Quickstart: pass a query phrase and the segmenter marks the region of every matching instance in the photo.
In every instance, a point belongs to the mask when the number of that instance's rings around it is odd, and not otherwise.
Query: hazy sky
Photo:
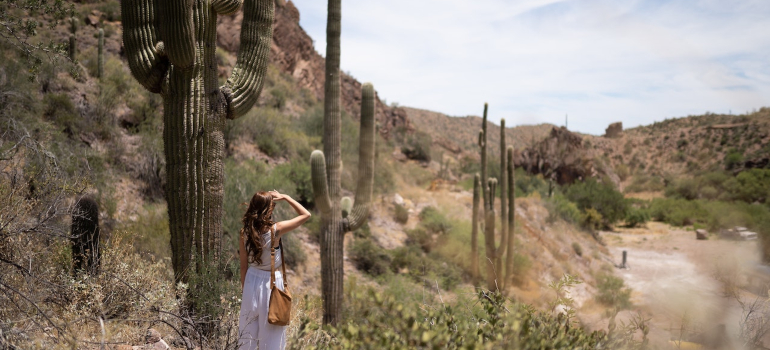
[[[562,126],[568,113],[570,130],[601,135],[609,122],[622,121],[625,127],[648,124],[657,120],[709,112],[741,114],[770,104],[770,0],[674,0],[670,1],[598,0],[390,0],[386,1],[344,0],[342,4],[341,68],[362,82],[370,81],[387,102],[437,111],[454,116],[481,115],[484,101],[490,104],[489,119],[497,124],[504,117],[508,126],[547,122]],[[302,26],[314,40],[317,51],[325,55],[326,0],[296,0]]]

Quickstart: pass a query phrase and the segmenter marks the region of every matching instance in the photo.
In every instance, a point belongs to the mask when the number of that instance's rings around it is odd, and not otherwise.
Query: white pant
[[[272,325],[267,322],[269,301],[271,292],[270,277],[270,271],[261,270],[250,266],[245,277],[239,320],[239,350],[254,350],[258,348],[262,350],[284,350],[286,343],[285,326]],[[280,271],[276,271],[276,285],[283,291],[283,277]]]

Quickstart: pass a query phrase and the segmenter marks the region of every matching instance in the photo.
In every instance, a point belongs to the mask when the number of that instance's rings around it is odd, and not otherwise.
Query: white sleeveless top
[[[254,261],[250,262],[249,265],[250,267],[254,267],[261,270],[267,271],[271,271],[270,260],[271,250],[270,248],[272,243],[271,238],[270,231],[263,234],[263,240],[265,243],[262,249],[261,259],[262,263],[258,264]],[[282,256],[281,252],[280,247],[277,247],[275,254],[275,265],[276,271],[281,266],[282,262]],[[272,231],[275,232],[277,226],[273,224]],[[252,254],[250,251],[249,253],[250,257]]]

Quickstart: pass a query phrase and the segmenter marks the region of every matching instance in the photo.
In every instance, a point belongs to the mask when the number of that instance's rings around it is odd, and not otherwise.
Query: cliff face
[[[275,16],[273,27],[273,41],[270,54],[270,63],[276,66],[280,71],[292,75],[300,86],[312,92],[318,100],[323,100],[324,95],[325,69],[325,60],[314,48],[312,39],[299,25],[300,13],[291,1],[277,0]],[[218,20],[218,45],[229,52],[236,53],[239,46],[239,36],[243,13],[240,11],[230,16],[220,16]],[[407,130],[411,128],[406,112],[401,108],[392,108],[382,103],[377,95],[376,102],[376,117],[380,127],[379,132],[387,137],[395,127],[404,126]],[[362,83],[343,72],[341,84],[341,102],[343,109],[357,120],[360,116],[360,91]],[[372,82],[376,88],[378,82]]]

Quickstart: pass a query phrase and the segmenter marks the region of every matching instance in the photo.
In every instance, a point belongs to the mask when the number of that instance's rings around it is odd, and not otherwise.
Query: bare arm
[[[276,237],[279,238],[284,234],[293,230],[305,223],[311,216],[310,212],[292,198],[287,195],[281,194],[276,191],[271,191],[274,201],[284,200],[299,214],[294,218],[276,223]],[[276,239],[276,242],[272,243],[277,246],[278,239]]]
[[[244,236],[240,234],[239,245],[240,269],[240,279],[242,291],[245,283],[245,278],[247,273],[248,265],[248,256],[245,245]]]

